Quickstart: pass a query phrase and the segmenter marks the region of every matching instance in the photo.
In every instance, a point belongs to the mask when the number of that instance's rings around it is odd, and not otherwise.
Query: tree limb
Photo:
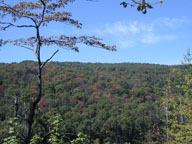
[[[43,10],[41,16],[41,20],[39,21],[38,26],[40,26],[44,19],[45,14],[46,6],[45,2],[42,0],[39,1],[43,4],[43,7],[44,5]]]
[[[27,119],[19,115],[17,115],[18,118],[24,121],[27,121]]]
[[[35,27],[34,25],[16,25],[12,23],[2,22],[0,22],[0,24],[4,25],[8,25],[0,28],[3,30],[4,30],[12,26],[15,27],[22,28],[27,27],[25,28],[30,27],[36,28]]]
[[[59,49],[53,53],[50,58],[47,59],[41,66],[42,69],[46,64],[48,62],[54,57],[57,52],[58,54]]]
[[[32,48],[25,46],[17,44],[13,44],[16,45],[29,50],[33,52],[34,52],[35,56],[36,55],[35,50]]]
[[[36,21],[31,17],[26,15],[24,15],[18,11],[13,8],[9,5],[5,3],[0,1],[0,3],[4,5],[13,11],[11,12],[14,13],[19,14],[23,17],[29,19],[33,21],[35,25],[37,25]]]
[[[34,52],[35,53],[34,49],[32,48],[21,45],[18,46],[25,48]]]

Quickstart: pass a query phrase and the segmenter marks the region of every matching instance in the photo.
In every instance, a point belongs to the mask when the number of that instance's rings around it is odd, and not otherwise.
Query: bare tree
[[[91,46],[99,47],[103,48],[107,50],[114,51],[116,50],[115,46],[107,46],[100,41],[102,40],[92,36],[69,37],[64,35],[56,36],[42,36],[40,30],[43,27],[47,27],[50,22],[64,22],[73,25],[78,28],[82,28],[82,24],[75,20],[71,18],[71,13],[64,11],[64,7],[69,3],[75,0],[47,0],[25,1],[18,2],[14,5],[8,4],[5,0],[0,0],[0,15],[2,19],[0,23],[1,30],[6,30],[12,27],[19,28],[29,28],[33,29],[36,33],[36,35],[32,37],[26,38],[21,38],[13,40],[9,40],[8,42],[14,45],[22,47],[27,49],[33,52],[37,58],[38,66],[38,72],[37,76],[38,80],[38,94],[33,100],[30,104],[26,119],[24,117],[23,120],[26,120],[26,130],[25,134],[24,143],[27,144],[29,143],[32,136],[32,126],[34,122],[35,111],[37,107],[37,105],[40,101],[42,96],[42,70],[46,64],[48,62],[58,53],[59,49],[54,52],[46,61],[42,62],[41,57],[41,50],[42,46],[48,46],[55,45],[59,47],[63,47],[69,49],[79,52],[77,45],[77,43],[82,43]],[[31,24],[25,23],[27,24],[18,24],[19,21],[24,19],[28,19],[27,20],[31,21]],[[9,20],[10,16],[12,18],[10,22]],[[18,110],[18,104],[16,101],[17,108]],[[18,115],[17,111],[16,113],[17,117]]]

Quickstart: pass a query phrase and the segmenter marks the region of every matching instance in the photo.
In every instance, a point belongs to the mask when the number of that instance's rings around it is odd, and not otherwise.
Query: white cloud
[[[174,35],[159,35],[149,34],[147,35],[142,37],[141,39],[141,43],[146,44],[153,44],[163,41],[175,40],[177,37]]]
[[[186,17],[181,17],[183,18],[161,18],[157,19],[157,21],[155,22],[159,23],[159,24],[169,28],[176,28],[182,25],[182,24],[187,22],[188,21]]]
[[[152,44],[156,43],[160,41],[160,37],[152,35],[146,35],[148,36],[144,36],[141,40],[141,43],[148,44]]]
[[[146,22],[142,21],[130,21],[124,22],[126,21],[120,21],[109,24],[106,24],[98,28],[93,31],[89,31],[91,34],[96,35],[100,37],[103,37],[105,41],[107,38],[115,44],[117,45],[117,48],[126,48],[138,46],[141,44],[149,45],[150,44],[156,44],[165,41],[171,41],[176,39],[179,38],[175,30],[173,31],[169,28],[173,28],[177,29],[182,28],[180,27],[184,25],[178,25],[185,22],[186,22],[186,18],[180,18],[182,19],[174,18],[157,18],[157,19],[150,21]]]
[[[173,40],[177,39],[177,36],[175,35],[164,35],[162,38],[162,40]]]
[[[154,28],[153,24],[141,24],[141,27],[142,31],[147,32],[152,32]]]
[[[97,29],[94,31],[98,34],[105,35],[105,34],[116,35],[134,35],[140,33],[144,31],[147,32],[151,32],[153,29],[153,27],[150,23],[149,25],[145,24],[140,24],[136,21],[130,22],[119,22],[121,21],[110,24],[106,24],[104,28],[102,30]]]
[[[121,40],[119,41],[118,42],[118,46],[121,48],[127,48],[136,46],[136,45],[135,41],[127,40]]]
[[[106,25],[104,33],[116,35],[117,34],[128,34],[132,33],[130,34],[135,34],[139,32],[140,31],[138,26],[137,28],[136,22],[129,23],[117,22],[115,23],[114,23],[110,25],[108,25],[110,24]]]

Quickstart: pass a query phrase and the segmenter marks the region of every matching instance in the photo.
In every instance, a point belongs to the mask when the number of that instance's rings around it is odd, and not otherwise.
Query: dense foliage
[[[167,143],[177,144],[190,143],[192,142],[192,96],[191,98],[192,91],[191,86],[192,88],[192,68],[191,66],[192,58],[190,50],[188,48],[187,54],[185,55],[183,64],[182,69],[173,69],[170,74],[169,80],[167,82],[166,90],[166,94],[164,98],[162,98],[166,114],[166,121]]]
[[[39,141],[37,134],[44,138],[45,144],[50,140],[52,132],[59,134],[51,137],[58,137],[67,143],[77,137],[78,133],[82,132],[86,136],[90,138],[91,143],[123,143],[128,142],[132,143],[151,142],[161,142],[165,141],[165,133],[163,128],[165,125],[165,115],[162,109],[160,100],[165,94],[163,89],[170,67],[161,65],[139,64],[130,63],[114,64],[101,64],[97,63],[93,64],[89,63],[64,63],[52,62],[47,64],[43,72],[43,96],[39,104],[35,121],[33,133],[33,139]],[[9,135],[10,137],[8,120],[15,115],[25,116],[26,111],[29,104],[33,99],[37,92],[37,82],[36,78],[37,68],[37,63],[29,61],[25,61],[21,63],[0,64],[0,132],[1,140]],[[22,137],[20,131],[26,127],[21,127],[23,121],[18,120],[19,126],[16,131],[18,137]],[[59,115],[59,125],[54,126],[52,123],[58,123],[58,120],[52,120]],[[16,112],[16,99],[20,107]]]

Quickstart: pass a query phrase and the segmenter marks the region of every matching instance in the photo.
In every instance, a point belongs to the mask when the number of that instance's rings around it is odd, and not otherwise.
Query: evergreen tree
[[[166,129],[167,133],[167,139],[168,143],[173,143],[177,144],[190,143],[192,142],[192,88],[192,67],[191,62],[192,58],[189,49],[184,59],[183,65],[181,69],[173,69],[171,73],[170,79],[168,81],[167,91],[166,94],[166,98],[163,99],[164,105],[166,112],[166,119],[167,125]]]

